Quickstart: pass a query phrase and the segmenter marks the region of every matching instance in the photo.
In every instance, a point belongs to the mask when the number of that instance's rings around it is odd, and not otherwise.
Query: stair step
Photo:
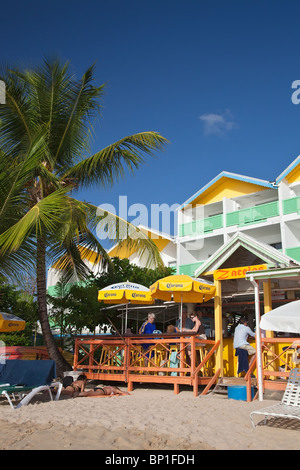
[[[213,393],[227,394],[227,387],[230,386],[246,386],[246,382],[244,378],[240,377],[220,377],[212,392]],[[251,385],[252,385],[256,386],[257,382],[257,378],[251,378]]]

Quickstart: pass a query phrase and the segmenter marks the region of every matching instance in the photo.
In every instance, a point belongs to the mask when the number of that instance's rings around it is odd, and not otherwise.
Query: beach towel
[[[238,348],[236,348],[235,356],[239,357],[238,358],[238,370],[237,372],[238,374],[242,372],[243,371],[247,372],[249,368],[248,358],[248,354],[247,350]]]
[[[170,363],[169,367],[172,368],[177,368],[179,364],[179,360],[177,356],[177,352],[176,351],[172,351],[170,355]],[[177,376],[178,374],[178,373],[174,371],[175,372],[171,372],[170,376]]]
[[[56,374],[56,366],[54,361],[50,360],[20,360],[16,359],[6,361],[6,363],[2,365],[0,372],[0,384],[7,383],[13,385],[21,384],[25,386],[34,388],[41,385],[50,385]]]

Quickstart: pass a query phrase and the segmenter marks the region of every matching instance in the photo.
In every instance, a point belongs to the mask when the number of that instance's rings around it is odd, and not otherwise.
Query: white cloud
[[[207,135],[213,134],[214,135],[223,135],[235,128],[236,126],[231,114],[227,109],[224,114],[219,114],[213,113],[200,115],[199,118],[204,124],[204,133]]]

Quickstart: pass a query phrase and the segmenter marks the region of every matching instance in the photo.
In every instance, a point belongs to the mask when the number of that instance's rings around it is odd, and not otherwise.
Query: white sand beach
[[[144,388],[133,390],[130,396],[70,398],[63,397],[57,402],[38,400],[27,406],[14,411],[2,397],[0,401],[1,450],[133,450],[292,450],[300,448],[300,422],[288,420],[270,421],[268,425],[260,425],[253,429],[248,415],[251,411],[279,402],[274,400],[254,401],[250,403],[229,399],[223,395],[212,395],[193,397],[192,390],[183,390],[176,396],[172,389]],[[255,422],[260,422],[262,417],[257,415]]]

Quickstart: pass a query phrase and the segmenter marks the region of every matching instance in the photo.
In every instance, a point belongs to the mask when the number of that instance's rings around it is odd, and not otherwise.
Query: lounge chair
[[[300,369],[296,368],[291,370],[288,381],[281,403],[258,410],[250,413],[250,418],[253,426],[255,429],[255,425],[253,420],[252,415],[256,414],[265,415],[264,425],[265,424],[268,416],[285,418],[296,419],[300,419]]]
[[[10,405],[14,410],[28,404],[30,401],[36,394],[45,390],[49,391],[50,400],[53,400],[51,389],[51,387],[55,387],[57,390],[54,400],[58,400],[61,392],[62,386],[61,382],[52,382],[56,375],[56,369],[55,362],[51,360],[7,360],[4,364],[0,364],[0,396],[6,397]],[[16,394],[19,398],[19,403],[15,407],[12,402],[11,395],[15,400]]]

